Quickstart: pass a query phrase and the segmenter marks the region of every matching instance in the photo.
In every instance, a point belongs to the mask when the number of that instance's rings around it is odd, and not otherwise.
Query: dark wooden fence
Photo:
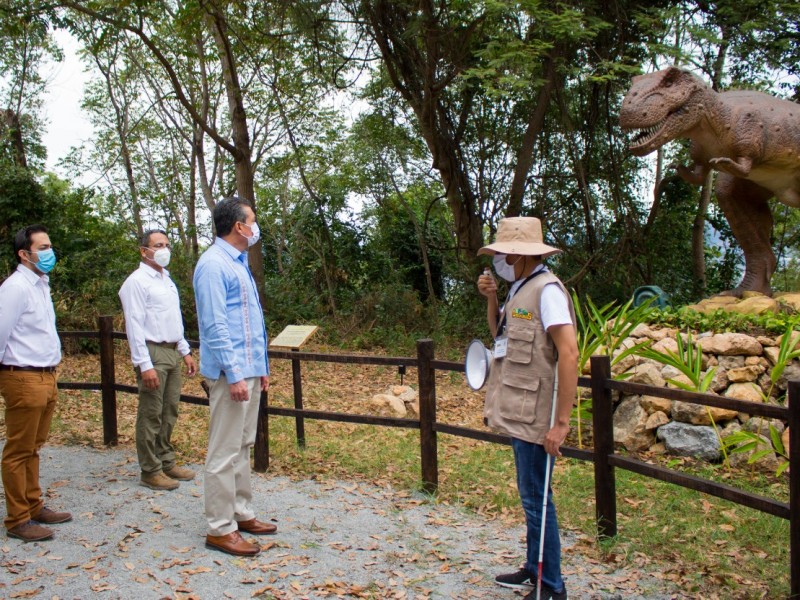
[[[616,488],[615,469],[619,468],[728,500],[790,521],[790,572],[791,598],[800,599],[800,409],[800,381],[789,382],[787,405],[795,408],[791,411],[785,407],[750,402],[668,388],[655,387],[612,379],[609,357],[591,357],[592,378],[580,377],[578,384],[592,391],[594,448],[590,450],[567,447],[561,448],[564,456],[594,462],[596,517],[600,537],[614,537],[617,533]],[[262,393],[254,457],[254,470],[265,472],[269,465],[269,415],[295,418],[298,445],[305,446],[304,419],[313,419],[414,429],[419,430],[422,486],[427,492],[434,493],[438,486],[438,457],[437,434],[441,433],[501,444],[510,445],[509,437],[489,432],[437,422],[435,371],[464,372],[464,363],[435,360],[433,341],[420,339],[417,344],[417,357],[388,357],[326,354],[292,351],[269,351],[269,358],[290,360],[292,365],[294,408],[269,406],[267,393]],[[615,453],[613,437],[613,391],[629,394],[642,394],[738,411],[761,417],[780,419],[788,424],[790,431],[789,503],[750,493],[731,486],[668,469]],[[419,400],[419,420],[358,414],[308,410],[303,407],[302,361],[391,366],[417,368]],[[58,382],[61,389],[98,390],[102,393],[104,444],[117,444],[116,392],[138,393],[136,387],[115,383],[114,339],[126,339],[124,334],[113,331],[112,317],[99,317],[99,331],[60,332],[61,338],[94,338],[100,341],[100,383]],[[208,406],[207,398],[182,395],[181,401]],[[197,342],[189,342],[196,349]]]

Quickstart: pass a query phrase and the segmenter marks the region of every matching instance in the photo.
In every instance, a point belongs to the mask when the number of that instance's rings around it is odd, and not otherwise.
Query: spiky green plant
[[[752,452],[747,464],[753,464],[759,460],[771,454],[777,454],[787,459],[777,467],[776,475],[780,475],[789,466],[788,453],[784,445],[779,431],[770,422],[769,427],[769,443],[759,433],[747,431],[735,432],[725,437],[724,442],[731,453]],[[759,391],[765,403],[771,396],[786,367],[795,359],[800,357],[800,335],[796,335],[791,326],[783,334],[776,361],[770,372],[770,388],[765,394],[760,387]]]

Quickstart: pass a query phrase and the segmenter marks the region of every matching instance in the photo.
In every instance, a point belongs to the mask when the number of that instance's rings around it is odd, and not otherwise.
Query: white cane
[[[547,506],[551,467],[551,455],[546,453],[546,470],[544,482],[539,548],[536,596],[536,600],[541,600],[541,591],[543,567],[543,555],[545,535],[545,529]],[[554,427],[557,403],[558,383],[558,364],[556,363],[554,386],[549,430]]]

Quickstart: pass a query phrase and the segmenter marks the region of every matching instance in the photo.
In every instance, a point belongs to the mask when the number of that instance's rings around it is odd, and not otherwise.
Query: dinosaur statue
[[[623,129],[640,131],[629,147],[635,156],[644,156],[674,139],[687,138],[691,140],[690,155],[694,162],[693,167],[677,166],[678,173],[686,182],[701,185],[710,169],[718,170],[715,191],[717,200],[745,256],[745,274],[739,286],[722,294],[740,296],[748,289],[771,295],[770,280],[777,264],[770,242],[773,218],[767,201],[773,197],[791,207],[800,208],[800,105],[755,91],[729,91],[718,93],[693,74],[676,66],[653,73],[635,77],[621,107],[620,124]]]

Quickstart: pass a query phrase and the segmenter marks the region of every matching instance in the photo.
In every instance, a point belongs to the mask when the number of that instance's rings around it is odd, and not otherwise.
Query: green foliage
[[[621,349],[623,343],[634,328],[645,320],[650,310],[651,300],[632,309],[632,299],[622,305],[611,302],[599,308],[593,302],[587,295],[585,304],[581,303],[577,294],[573,289],[572,298],[577,320],[577,338],[579,353],[579,372],[584,372],[591,357],[598,354],[609,356],[613,365],[646,346],[650,342],[642,342]],[[583,400],[583,389],[578,387],[577,403],[573,416],[577,424],[578,446],[583,448],[583,438],[582,423],[591,416],[591,401]],[[621,374],[617,379],[625,377]]]
[[[782,457],[786,460],[778,466],[776,475],[779,475],[789,467],[788,453],[782,441],[780,433],[773,424],[769,423],[769,440],[765,441],[758,433],[744,430],[732,433],[724,439],[725,446],[733,453],[748,452],[752,453],[748,459],[748,464],[752,464],[769,455],[774,454]],[[764,402],[768,402],[772,395],[786,367],[796,359],[800,358],[800,333],[789,327],[782,335],[778,354],[770,373],[771,387],[766,393],[758,388]]]
[[[677,352],[667,350],[663,352],[648,348],[639,349],[638,354],[644,358],[657,361],[662,364],[669,365],[678,370],[689,379],[689,383],[679,380],[670,378],[666,380],[677,388],[700,393],[707,393],[713,380],[716,370],[716,366],[703,373],[702,368],[703,357],[701,348],[693,342],[691,334],[688,335],[685,345],[680,331],[676,336]],[[711,413],[710,407],[706,406],[707,414],[717,437],[723,454],[724,464],[729,466],[727,450],[723,439]]]
[[[644,358],[657,361],[662,364],[671,366],[679,371],[689,379],[689,383],[671,378],[666,380],[677,387],[689,391],[707,393],[716,371],[716,366],[703,373],[702,367],[702,351],[698,345],[694,344],[690,333],[686,342],[684,343],[682,334],[678,333],[676,340],[678,346],[677,353],[667,350],[663,352],[648,348],[639,349],[638,354]]]
[[[687,307],[674,308],[668,307],[662,310],[653,309],[646,320],[650,324],[700,332],[710,331],[719,332],[731,331],[776,334],[780,333],[787,328],[800,328],[800,315],[767,313],[760,315],[748,315],[728,312],[718,308],[710,314],[701,313]]]

